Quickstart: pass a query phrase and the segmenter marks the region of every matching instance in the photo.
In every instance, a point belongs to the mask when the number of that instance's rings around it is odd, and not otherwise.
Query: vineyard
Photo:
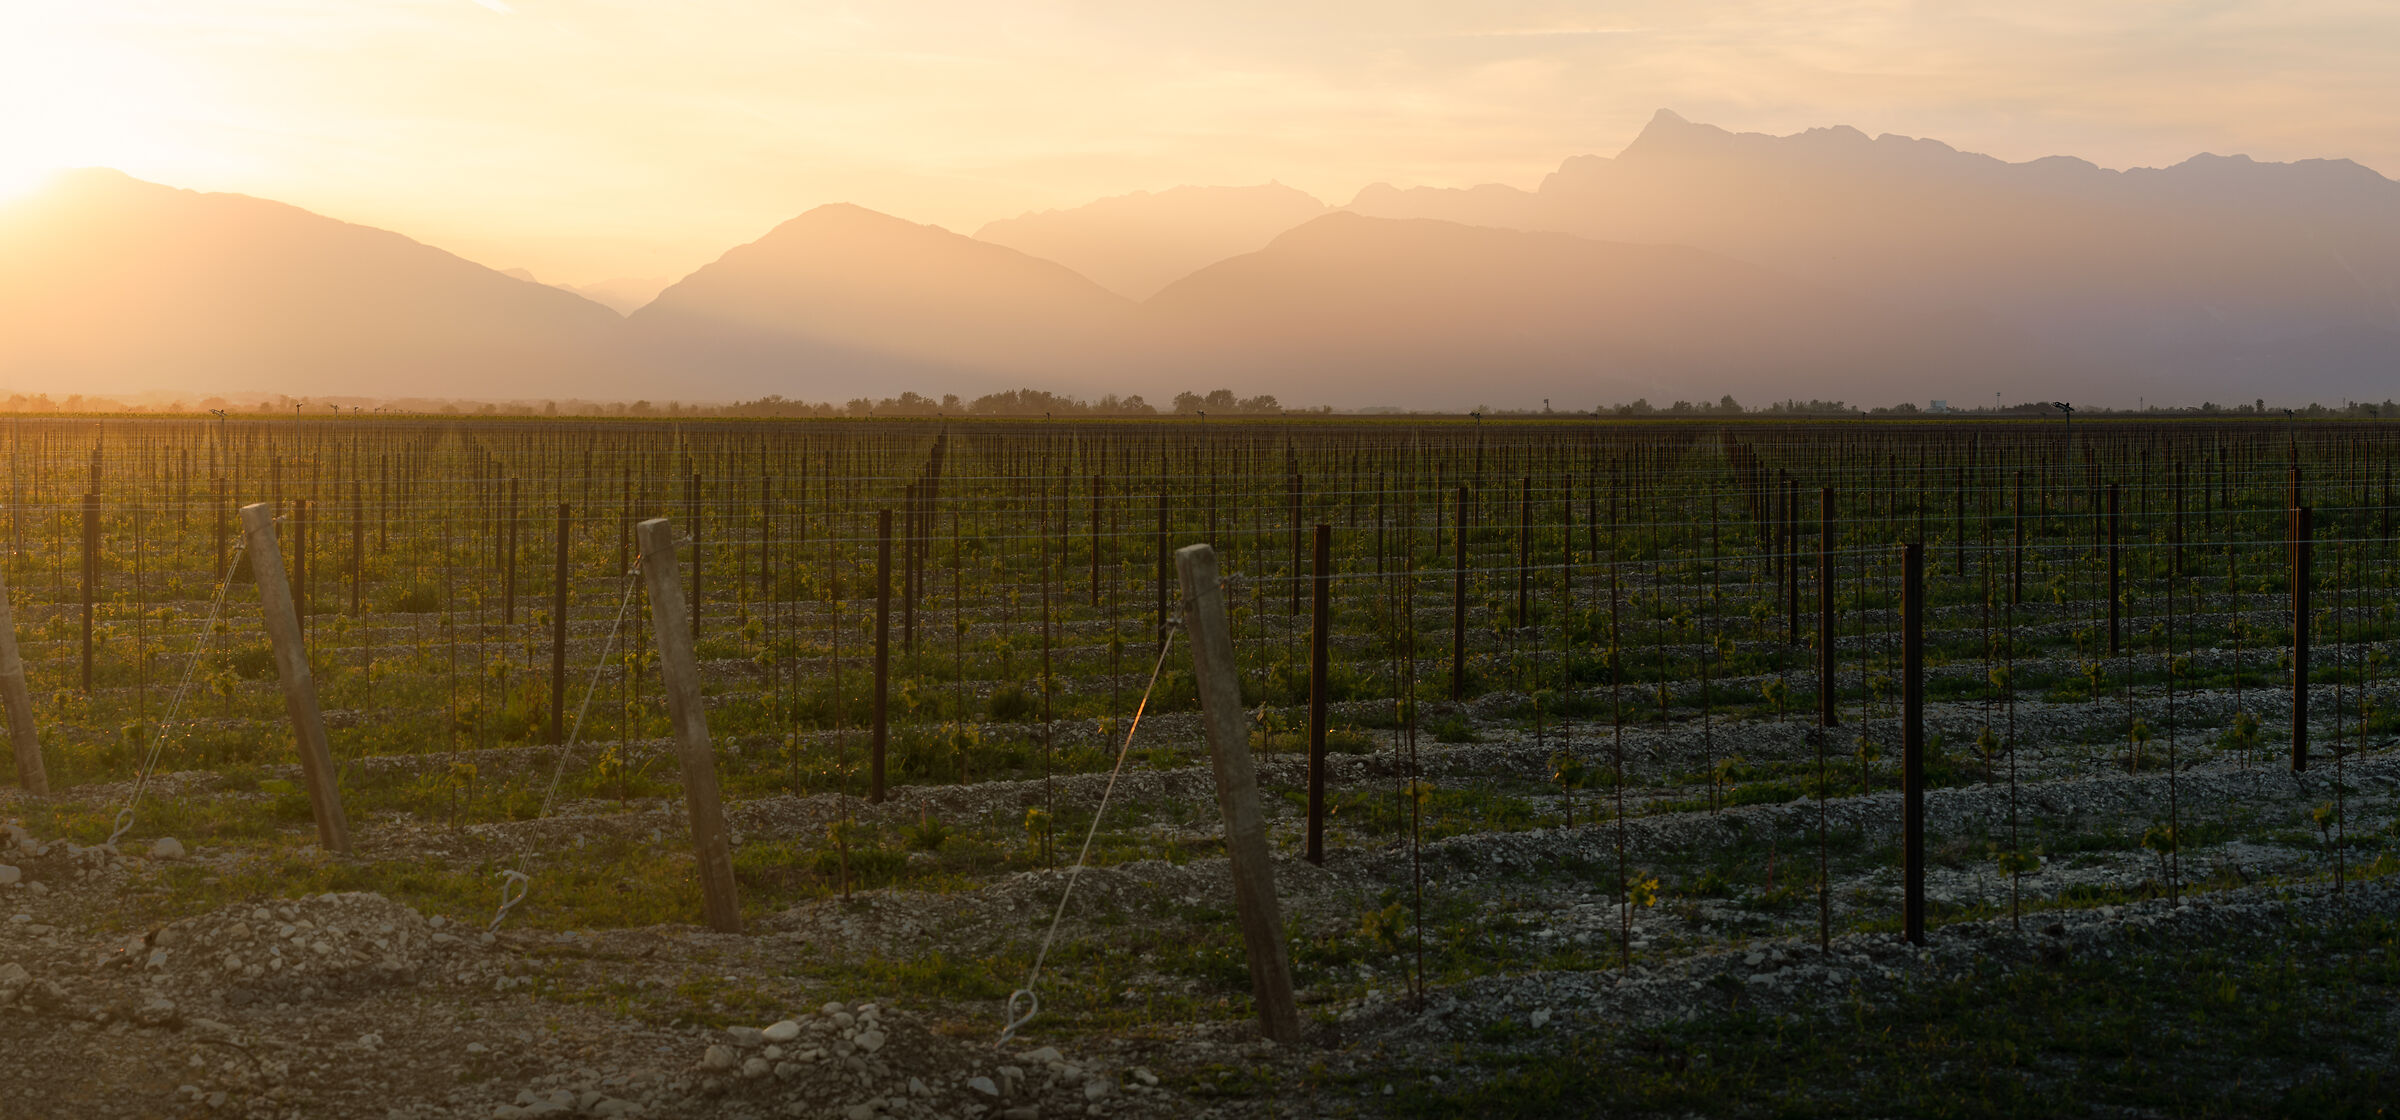
[[[664,421],[391,418],[7,420],[4,563],[47,793],[0,785],[0,1048],[35,1062],[0,1099],[11,1103],[104,1091],[70,1071],[101,1062],[115,1097],[89,1097],[92,1115],[1437,1115],[1630,1111],[2038,1112],[2098,1107],[2140,1116],[2372,1100],[2400,1055],[2394,466],[2400,440],[2379,422],[1352,419]],[[1173,551],[1207,542],[1225,573],[1224,598],[1307,1043],[1258,1041]],[[700,876],[636,524],[671,521],[738,891],[741,934],[702,927]],[[326,851],[294,747],[238,509],[266,503],[305,639],[351,850]],[[999,1038],[1039,956],[1039,1013]]]

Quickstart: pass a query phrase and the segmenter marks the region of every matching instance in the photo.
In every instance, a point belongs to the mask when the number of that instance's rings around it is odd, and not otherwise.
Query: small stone
[[[1040,1048],[1022,1053],[1018,1055],[1021,1060],[1029,1063],[1040,1064],[1063,1061],[1063,1055],[1054,1047],[1045,1046]]]
[[[709,1046],[705,1052],[701,1063],[705,1069],[724,1070],[733,1068],[736,1064],[736,1055],[730,1047],[719,1044]]]
[[[173,837],[164,837],[151,844],[150,854],[153,859],[164,860],[177,860],[185,858],[187,854],[185,847]]]
[[[17,866],[0,864],[0,886],[10,886],[19,883],[22,879],[22,872]]]
[[[1114,1084],[1105,1077],[1091,1077],[1083,1082],[1083,1091],[1087,1101],[1096,1102],[1105,1098],[1113,1092]]]
[[[30,974],[23,966],[14,962],[0,964],[0,987],[19,987],[30,981]]]
[[[466,1046],[465,1051],[470,1054],[483,1054],[489,1052],[489,1048],[484,1044],[480,1042],[471,1042]]]
[[[847,1120],[874,1120],[877,1111],[873,1106],[866,1104],[856,1104],[848,1107],[844,1114]]]
[[[762,1057],[751,1057],[744,1062],[740,1073],[744,1078],[753,1080],[767,1076],[772,1072],[772,1064]]]
[[[1039,1120],[1039,1109],[1031,1105],[1026,1105],[1003,1110],[1000,1114],[1002,1120]]]
[[[829,1017],[839,1014],[844,1013],[846,1009],[845,1005],[837,1001],[829,1001],[820,1007],[820,1013]]]
[[[1547,1008],[1541,1008],[1532,1012],[1529,1018],[1531,1026],[1538,1029],[1546,1025],[1552,1017],[1552,1011]]]
[[[864,1052],[872,1054],[880,1050],[887,1039],[882,1031],[870,1029],[860,1032],[855,1041],[856,1045]]]
[[[754,1049],[763,1044],[763,1032],[757,1028],[742,1026],[732,1026],[725,1029],[728,1035],[736,1046],[746,1049]]]
[[[1145,1067],[1134,1067],[1131,1074],[1141,1083],[1146,1086],[1155,1087],[1160,1083],[1160,1079]]]
[[[503,1104],[495,1107],[491,1114],[493,1120],[513,1120],[525,1115],[524,1110],[517,1106],[508,1104]]]
[[[931,1096],[930,1090],[920,1078],[911,1077],[908,1083],[910,1094],[917,1097]]]
[[[786,1019],[773,1024],[763,1029],[760,1033],[766,1041],[774,1043],[790,1042],[800,1034],[800,1026],[796,1021]]]
[[[780,1080],[789,1080],[797,1076],[804,1071],[805,1067],[796,1062],[787,1060],[776,1064],[773,1071],[775,1076]]]
[[[968,1079],[966,1083],[971,1090],[989,1097],[996,1098],[1000,1095],[1000,1091],[996,1083],[989,1077],[978,1075]]]

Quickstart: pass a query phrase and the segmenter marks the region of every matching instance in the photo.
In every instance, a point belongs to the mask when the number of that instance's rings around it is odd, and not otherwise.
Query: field
[[[887,1115],[2008,1114],[2376,1114],[2400,1051],[2394,668],[2394,438],[2380,422],[1204,419],[1200,421],[626,421],[357,417],[8,420],[7,577],[51,795],[2,786],[0,1032],[0,1115]],[[1172,548],[1218,547],[1308,1045],[1259,1041],[1188,651],[1175,626]],[[631,527],[652,516],[676,523],[746,932],[708,932]],[[253,501],[276,509],[355,851],[320,851],[235,512]],[[1902,542],[1924,543],[1925,946],[1901,940]],[[1307,860],[1314,525],[1328,526],[1322,861]],[[1072,880],[1028,1023],[994,1049]],[[2295,584],[2294,505],[2310,507],[2305,583]]]

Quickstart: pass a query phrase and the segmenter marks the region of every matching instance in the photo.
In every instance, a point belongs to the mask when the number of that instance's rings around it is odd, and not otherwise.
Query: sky
[[[0,0],[0,195],[29,188],[55,167],[106,166],[174,186],[260,195],[403,233],[496,268],[523,267],[554,283],[681,275],[812,206],[841,200],[970,233],[988,220],[1142,189],[1281,181],[1338,204],[1372,181],[1445,187],[1500,181],[1530,188],[1567,156],[1618,151],[1659,107],[1736,130],[1781,133],[1834,124],[1933,138],[2014,161],[2070,153],[2110,167],[2168,165],[2203,150],[2273,160],[2336,156],[2400,175],[2400,4],[2330,0],[1970,3],[1767,0],[1703,3],[1363,0],[1144,2],[1140,0],[897,0],[852,4],[781,0]]]

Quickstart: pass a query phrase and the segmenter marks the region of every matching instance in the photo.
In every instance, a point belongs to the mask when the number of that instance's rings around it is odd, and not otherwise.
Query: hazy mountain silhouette
[[[1537,189],[1363,190],[1344,213],[1284,187],[1175,189],[993,223],[982,240],[843,204],[814,208],[661,291],[625,317],[570,292],[491,270],[406,238],[245,196],[184,191],[90,170],[0,208],[0,370],[18,391],[233,390],[461,397],[721,400],[772,393],[819,400],[1017,388],[1152,396],[1219,384],[1300,404],[1523,405],[1548,396],[1561,409],[1629,398],[1987,399],[2381,398],[2400,369],[2400,185],[2345,160],[2274,164],[2204,155],[2169,168],[2111,171],[2065,157],[2010,164],[1927,141],[1825,128],[1785,137],[1731,133],[1662,113],[1619,156],[1570,158]],[[1069,265],[1138,292],[1179,268],[1193,268],[1138,304]]]
[[[1662,111],[1619,156],[1570,158],[1534,192],[1493,185],[1460,191],[1368,187],[1350,208],[1377,217],[1427,217],[1617,240],[1694,246],[1894,302],[1982,308],[2058,353],[2112,372],[2113,387],[2129,394],[2148,384],[2182,397],[2251,395],[2264,374],[2285,390],[2337,396],[2387,392],[2400,333],[2400,185],[2345,159],[2267,165],[2241,157],[2199,156],[2170,168],[2113,171],[2063,156],[2013,164],[1925,140],[1828,127],[1783,137],[1728,132]]]
[[[2006,332],[1964,315],[1895,316],[1867,300],[1693,248],[1605,242],[1557,233],[1499,230],[1431,220],[1392,220],[1336,212],[1286,233],[1261,251],[1210,266],[1164,290],[1147,304],[1158,362],[1189,379],[1211,371],[1324,399],[1453,408],[1548,397],[1562,410],[1644,396],[1656,401],[1729,392],[1750,400],[1798,395],[1884,400],[1919,396],[1923,371],[1940,368],[1946,377],[2011,376],[2022,382],[2066,383]]]
[[[560,284],[554,285],[627,315],[647,304],[674,281],[668,278],[617,277],[582,285]]]
[[[844,203],[815,208],[675,283],[627,320],[638,343],[658,361],[706,376],[712,388],[836,399],[898,392],[981,392],[1039,378],[1039,384],[1086,386],[1082,371],[1101,368],[1126,344],[1131,303],[1056,262]]]
[[[1180,187],[1156,193],[1142,192],[1102,199],[1074,209],[1044,211],[987,223],[975,237],[1066,265],[1111,290],[1135,300],[1146,299],[1169,284],[1208,264],[1264,247],[1275,236],[1327,211],[1325,203],[1279,182],[1253,187]]]
[[[256,197],[177,190],[98,169],[63,174],[45,190],[0,206],[0,367],[21,392],[157,388],[202,393],[252,389],[304,394],[405,392],[423,396],[621,395],[641,389],[634,370],[618,355],[619,318],[607,309],[552,287],[524,282],[390,232],[352,225]]]

